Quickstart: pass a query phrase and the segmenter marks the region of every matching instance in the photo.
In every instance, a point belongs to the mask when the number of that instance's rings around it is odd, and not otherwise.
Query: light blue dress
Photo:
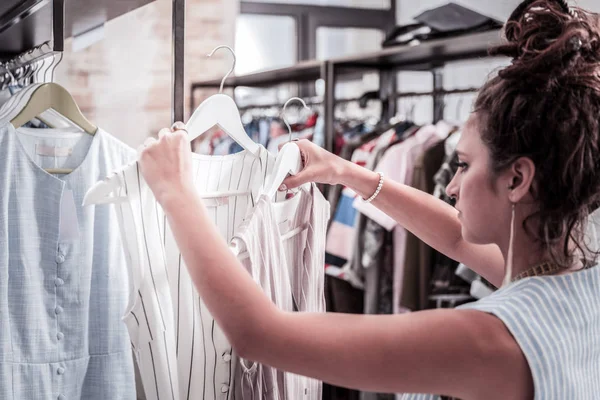
[[[134,151],[99,129],[95,136],[74,134],[72,130],[52,130],[20,129],[18,134],[7,121],[0,121],[0,247],[0,400],[66,399],[98,400],[135,399],[135,380],[129,336],[122,318],[127,302],[128,290],[127,271],[117,221],[110,207],[82,207],[83,196],[92,185],[135,157]],[[62,176],[49,174],[41,168],[57,168],[76,168],[71,174]],[[56,160],[50,153],[66,156]]]
[[[600,398],[600,267],[595,267],[566,275],[528,278],[516,282],[477,302],[465,305],[458,308],[478,310],[497,316],[504,324],[517,341],[529,364],[534,382],[535,400],[594,400]],[[438,400],[440,396],[430,395],[405,395],[402,400]]]

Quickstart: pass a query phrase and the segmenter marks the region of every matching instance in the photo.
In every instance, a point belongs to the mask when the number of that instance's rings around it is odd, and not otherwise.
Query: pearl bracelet
[[[371,203],[379,194],[383,186],[384,179],[384,175],[382,172],[378,172],[379,176],[380,176],[379,183],[376,190],[372,196],[365,200],[363,200],[367,203]]]

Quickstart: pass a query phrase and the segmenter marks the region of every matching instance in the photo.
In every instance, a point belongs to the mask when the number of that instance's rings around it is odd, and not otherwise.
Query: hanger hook
[[[310,108],[306,105],[305,101],[298,97],[292,97],[284,104],[282,112],[282,118],[285,124],[288,129],[289,135],[289,142],[293,141],[292,140],[292,130],[290,125],[285,117],[285,114],[288,104],[293,101],[297,101],[301,103],[304,108],[305,109],[310,110]]]
[[[54,82],[54,80],[55,72],[57,68],[61,63],[63,59],[63,52],[59,52],[58,56],[59,56],[58,60],[59,61],[55,62],[56,58],[53,57],[53,64],[51,68],[51,71],[50,82]]]
[[[227,78],[234,72],[237,60],[235,53],[232,48],[226,45],[220,45],[213,49],[213,50],[209,55],[208,53],[208,57],[212,57],[217,50],[222,49],[227,49],[232,54],[233,60],[233,64],[231,68],[221,81],[219,94],[220,93],[224,92],[223,91],[224,84]]]

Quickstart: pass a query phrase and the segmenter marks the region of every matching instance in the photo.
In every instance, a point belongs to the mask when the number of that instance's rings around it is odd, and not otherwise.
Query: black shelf
[[[0,60],[6,60],[12,58],[44,43],[52,40],[53,17],[52,12],[53,0],[2,0],[0,7]],[[84,33],[103,24],[108,21],[154,1],[150,0],[65,0],[65,9],[64,34],[66,38]]]
[[[223,87],[232,88],[241,86],[248,87],[266,87],[288,82],[304,82],[313,81],[321,78],[323,66],[324,63],[320,61],[309,61],[307,62],[302,62],[291,67],[262,71],[246,75],[229,77],[226,81]],[[220,86],[222,78],[200,82],[192,83],[192,90],[200,88],[214,88]]]
[[[489,48],[501,43],[500,29],[486,32],[424,42],[414,45],[407,45],[388,48],[376,52],[341,58],[331,60],[332,65],[338,70],[343,72],[368,69],[381,70],[395,69],[400,70],[430,70],[449,62],[487,57]]]
[[[270,87],[284,83],[298,83],[312,81],[322,78],[325,82],[324,105],[326,139],[325,148],[333,151],[335,88],[337,82],[354,79],[363,75],[365,71],[373,70],[379,72],[381,85],[380,92],[382,100],[399,96],[395,92],[396,72],[401,70],[410,71],[428,71],[433,73],[434,91],[426,94],[434,97],[434,121],[441,119],[443,108],[443,97],[451,92],[443,91],[442,74],[438,69],[448,63],[489,57],[488,52],[490,48],[502,43],[501,30],[490,31],[423,42],[413,45],[397,46],[370,53],[321,61],[302,62],[292,67],[270,70],[229,78],[224,86],[230,88],[243,87]],[[192,83],[192,93],[199,88],[218,88],[221,83],[221,78],[207,81]],[[389,102],[386,111],[390,116],[395,113],[396,102]],[[452,91],[452,93],[466,93],[473,92],[474,88]],[[196,107],[194,95],[191,99],[191,110]],[[425,95],[425,93],[413,93],[413,95]]]
[[[329,60],[336,73],[340,72],[347,74],[367,69],[382,70],[394,69],[419,70],[430,70],[449,62],[487,57],[489,48],[501,42],[500,30],[461,36],[426,42],[413,46],[400,46],[384,49],[376,52]],[[223,87],[232,88],[241,86],[248,87],[268,87],[283,83],[313,81],[323,77],[324,61],[309,61],[297,64],[291,67],[262,71],[246,75],[242,75],[228,78]],[[214,88],[220,86],[221,78],[192,83],[192,90],[200,88]]]

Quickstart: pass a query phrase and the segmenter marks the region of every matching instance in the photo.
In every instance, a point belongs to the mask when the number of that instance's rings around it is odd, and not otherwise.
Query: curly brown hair
[[[532,194],[539,204],[537,212],[525,219],[523,226],[527,233],[541,244],[542,250],[549,252],[553,262],[565,268],[571,265],[576,255],[596,256],[587,246],[584,239],[585,222],[590,212],[598,206],[600,197],[600,19],[598,15],[579,8],[569,8],[563,0],[529,0],[523,2],[513,13],[504,27],[506,43],[490,50],[490,54],[512,57],[512,62],[484,85],[475,103],[475,110],[481,122],[481,137],[490,151],[492,172],[496,174],[504,170],[520,157],[530,157],[536,167]]]

